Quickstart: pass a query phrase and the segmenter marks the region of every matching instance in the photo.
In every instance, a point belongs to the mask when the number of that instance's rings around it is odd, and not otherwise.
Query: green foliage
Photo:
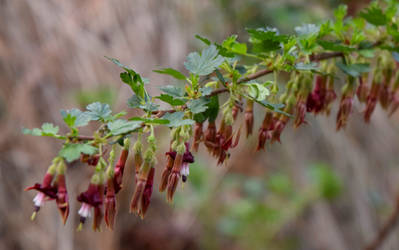
[[[186,125],[190,125],[194,124],[194,121],[190,119],[184,119],[184,112],[174,112],[172,113],[167,113],[161,118],[168,120],[169,122],[167,125],[170,127],[178,127]]]
[[[195,75],[204,76],[202,75],[207,75],[213,72],[216,68],[222,64],[224,60],[222,56],[218,55],[218,52],[215,45],[210,45],[209,47],[203,50],[202,51],[200,55],[198,52],[193,52],[188,55],[187,58],[186,62],[184,64],[187,70],[188,70]]]
[[[163,68],[165,69],[157,70],[152,70],[157,73],[169,75],[173,77],[178,80],[185,80],[186,78],[186,76],[180,72],[172,68]]]
[[[57,138],[61,136],[58,135],[59,127],[57,126],[55,126],[51,123],[44,123],[41,128],[42,129],[37,128],[31,129],[24,128],[23,131],[24,134],[27,134],[37,136],[44,136]]]
[[[128,121],[120,119],[117,119],[117,120],[110,122],[107,125],[112,135],[118,135],[128,133],[136,130],[141,127],[143,122],[141,121]]]
[[[369,64],[365,63],[357,63],[348,65],[340,62],[337,62],[336,64],[338,68],[342,70],[344,73],[353,77],[359,77],[362,73],[366,73],[370,71]]]
[[[93,155],[97,152],[97,148],[88,144],[67,143],[66,143],[60,151],[59,156],[63,157],[66,161],[71,162],[75,160],[79,159],[81,154]]]
[[[111,117],[112,112],[110,107],[108,104],[104,104],[97,102],[90,104],[85,108],[88,110],[87,115],[90,119],[96,121],[96,120],[107,121],[112,120],[112,115]]]
[[[377,26],[382,26],[388,23],[388,17],[384,14],[382,10],[377,4],[378,3],[373,3],[367,9],[363,10],[360,14],[360,16],[367,20],[367,22]]]

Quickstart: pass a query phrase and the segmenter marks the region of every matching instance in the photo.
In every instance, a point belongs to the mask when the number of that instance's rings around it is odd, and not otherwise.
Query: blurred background
[[[174,205],[168,205],[163,194],[157,192],[160,171],[166,162],[163,152],[159,153],[155,188],[151,206],[144,221],[127,212],[133,190],[132,160],[128,161],[128,172],[124,178],[124,189],[118,197],[119,212],[114,231],[103,228],[102,233],[93,233],[89,222],[81,233],[76,232],[78,203],[74,197],[86,188],[92,170],[77,163],[70,164],[67,175],[67,183],[70,195],[71,212],[67,225],[63,226],[54,202],[46,203],[34,222],[30,221],[34,192],[23,192],[24,188],[40,180],[61,145],[52,139],[21,135],[21,127],[38,127],[44,122],[51,122],[61,126],[61,131],[67,131],[58,110],[75,107],[84,108],[89,102],[98,101],[109,103],[115,112],[127,110],[126,102],[132,93],[119,79],[119,69],[103,57],[114,57],[151,80],[150,92],[157,93],[160,85],[173,83],[170,78],[155,74],[151,70],[161,67],[172,67],[184,71],[183,62],[190,51],[200,49],[202,45],[193,35],[198,34],[218,42],[232,34],[239,34],[239,41],[246,41],[245,27],[275,26],[283,33],[292,33],[295,26],[307,23],[318,23],[332,16],[334,8],[344,1],[332,0],[291,0],[273,1],[251,0],[205,0],[199,1],[163,0],[78,0],[63,1],[51,0],[0,0],[0,249],[175,249],[295,249],[318,250],[360,249],[373,238],[392,210],[398,189],[399,167],[398,149],[399,145],[399,113],[390,118],[378,106],[369,125],[365,125],[361,116],[362,107],[356,103],[347,130],[335,133],[336,102],[331,117],[307,117],[310,124],[295,130],[289,126],[282,135],[282,143],[268,146],[266,152],[255,153],[256,135],[241,143],[233,152],[227,166],[218,167],[215,160],[209,158],[203,147],[196,156],[196,163],[191,166],[189,180],[183,188],[179,188]],[[399,249],[399,230],[394,230],[381,249]],[[160,148],[168,149],[168,130],[159,130]],[[368,1],[348,1],[350,13],[355,13]],[[263,118],[264,110],[258,107],[255,111],[257,128]]]

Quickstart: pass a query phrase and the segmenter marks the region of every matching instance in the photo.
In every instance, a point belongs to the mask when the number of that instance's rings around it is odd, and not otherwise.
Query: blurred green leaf
[[[219,65],[223,63],[224,59],[222,56],[218,55],[218,52],[215,45],[210,45],[209,47],[203,50],[202,51],[200,55],[198,52],[193,52],[188,55],[187,58],[186,62],[184,64],[187,70],[188,70],[195,75],[200,75],[198,76],[207,75],[213,72]]]
[[[172,68],[163,68],[165,69],[157,70],[153,70],[154,72],[162,74],[166,74],[171,76],[178,80],[185,80],[186,78],[186,76],[180,72]]]
[[[80,158],[81,153],[89,155],[91,155],[97,152],[97,148],[87,144],[82,144],[66,143],[60,151],[58,155],[64,158],[69,162],[71,162],[75,160]]]
[[[112,135],[118,135],[127,133],[135,130],[141,127],[141,126],[143,122],[141,121],[128,121],[120,119],[117,119],[117,120],[110,122],[107,125]]]

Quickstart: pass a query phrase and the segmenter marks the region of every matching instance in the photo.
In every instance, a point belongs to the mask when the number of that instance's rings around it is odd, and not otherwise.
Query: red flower
[[[305,119],[306,111],[307,106],[304,100],[301,99],[297,102],[296,107],[296,115],[294,123],[294,127],[296,128],[300,126],[301,124],[306,123]]]
[[[57,194],[56,203],[64,224],[65,224],[69,214],[69,205],[68,196],[65,179],[65,176],[63,172],[59,172],[57,176],[56,184],[57,190]]]
[[[246,135],[247,137],[252,134],[253,128],[254,119],[253,108],[253,101],[249,100],[248,100],[244,116],[245,117],[246,131]]]
[[[214,121],[209,121],[207,129],[204,134],[204,139],[205,139],[204,143],[210,153],[213,153],[215,147],[217,147],[216,136],[216,126]]]
[[[114,177],[114,183],[115,193],[117,193],[121,190],[122,186],[123,176],[125,165],[128,157],[129,149],[125,147],[122,151],[120,155],[120,157],[116,165],[115,164]]]
[[[361,103],[366,101],[369,89],[365,82],[364,82],[362,77],[359,77],[359,85],[356,91],[356,94],[358,98]]]
[[[155,169],[153,166],[150,170],[144,189],[141,201],[141,208],[139,212],[139,213],[142,219],[145,215],[150,204],[150,200],[152,195],[153,189],[153,182],[155,173]]]
[[[84,224],[87,218],[91,216],[91,208],[95,209],[94,210],[93,230],[99,230],[102,218],[102,208],[103,202],[104,188],[103,184],[94,183],[90,183],[87,190],[81,193],[77,198],[78,202],[83,202],[79,211],[80,219],[81,224]]]
[[[114,178],[110,177],[108,177],[107,182],[106,194],[105,201],[105,215],[104,217],[106,225],[111,229],[113,229],[114,221],[115,223],[116,210],[116,206],[115,189],[114,185],[115,183]]]
[[[364,120],[368,123],[375,108],[380,91],[380,86],[382,85],[376,82],[375,80],[372,84],[370,92],[367,98],[367,102],[365,111],[364,112]]]
[[[339,130],[344,127],[346,126],[347,120],[350,113],[351,113],[352,105],[353,100],[351,95],[342,95],[342,96],[339,109],[337,116],[337,122],[336,129]]]
[[[195,152],[197,152],[199,147],[200,142],[203,135],[203,123],[196,122],[194,126],[194,137],[192,150]]]
[[[183,154],[179,153],[177,153],[175,159],[174,158],[174,163],[171,174],[170,175],[168,179],[167,192],[167,198],[168,202],[172,202],[173,201],[173,197],[177,187],[180,177],[180,173],[183,161]]]
[[[266,112],[265,117],[262,124],[261,128],[259,129],[258,142],[257,149],[255,150],[259,151],[260,149],[264,149],[266,141],[271,139],[272,137],[272,131],[274,126],[273,123],[273,113],[271,112]]]
[[[307,110],[308,112],[312,112],[316,114],[323,110],[325,104],[326,90],[326,78],[325,76],[317,75],[315,78],[315,87],[312,92],[308,95],[306,106],[307,106]]]
[[[45,175],[41,184],[40,183],[36,183],[32,186],[26,188],[25,191],[31,190],[35,190],[39,191],[37,195],[35,196],[33,200],[34,204],[34,212],[32,215],[32,219],[34,219],[36,215],[36,214],[40,209],[40,208],[46,200],[52,200],[57,198],[57,187],[53,186],[52,183],[55,174],[55,170],[56,166],[52,165],[49,169]]]

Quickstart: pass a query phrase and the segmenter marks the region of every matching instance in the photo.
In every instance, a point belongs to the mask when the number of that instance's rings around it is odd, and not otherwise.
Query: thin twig
[[[252,74],[238,80],[237,82],[238,84],[246,82],[252,80],[256,79],[274,72],[274,70],[272,69],[264,69]],[[342,57],[345,55],[341,52],[330,52],[332,53],[326,52],[328,53],[323,53],[310,56],[310,60],[313,61],[319,61],[333,58],[338,57]],[[156,114],[158,118],[162,116],[166,113],[172,113],[178,111],[175,109],[169,109],[171,110],[154,111],[153,114]],[[227,89],[217,89],[219,90],[215,90],[208,95],[207,94],[208,97],[216,95],[230,91]],[[180,107],[183,110],[188,106],[184,105]]]
[[[382,244],[390,233],[392,232],[399,218],[399,194],[397,198],[396,197],[396,202],[395,207],[392,213],[389,217],[388,219],[379,231],[374,240],[369,244],[365,247],[365,250],[377,250],[380,246],[381,248]]]

